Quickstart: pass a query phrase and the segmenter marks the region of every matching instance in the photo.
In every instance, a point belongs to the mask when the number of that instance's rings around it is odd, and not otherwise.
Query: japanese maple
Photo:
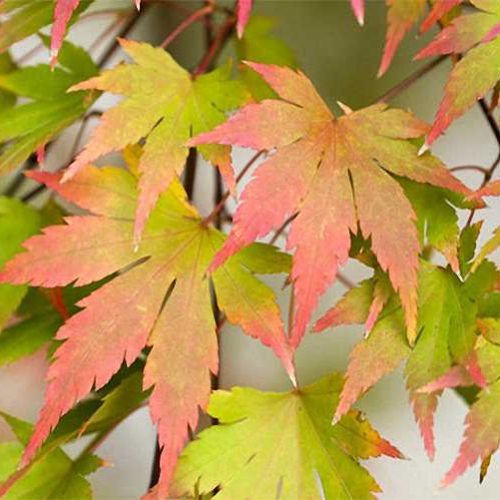
[[[382,489],[361,461],[384,456],[400,460],[406,455],[379,433],[355,404],[382,378],[401,369],[409,400],[429,459],[437,452],[436,413],[443,391],[456,391],[468,404],[461,445],[440,486],[447,487],[476,462],[482,482],[500,442],[500,272],[494,262],[500,245],[500,228],[491,226],[491,207],[500,193],[500,153],[490,166],[466,165],[450,168],[428,149],[451,124],[477,102],[500,148],[500,129],[497,112],[500,83],[500,3],[496,0],[385,0],[387,26],[378,77],[388,71],[401,41],[415,28],[439,30],[433,41],[416,55],[417,60],[439,55],[381,96],[354,109],[339,101],[334,108],[326,104],[287,43],[274,32],[276,20],[259,15],[259,2],[236,0],[233,5],[206,0],[199,7],[163,1],[157,12],[171,10],[186,16],[159,44],[137,38],[136,23],[155,7],[137,0],[98,14],[115,16],[103,36],[112,35],[110,46],[96,59],[95,50],[104,39],[96,34],[88,51],[64,39],[73,26],[93,18],[93,0],[2,0],[0,6],[0,174],[8,176],[0,186],[0,367],[45,349],[50,363],[43,406],[34,425],[0,409],[0,414],[14,437],[0,444],[0,497],[5,498],[92,498],[92,473],[108,463],[98,447],[130,414],[147,405],[157,432],[157,450],[146,498],[370,499]],[[281,392],[234,386],[217,375],[233,352],[219,352],[227,321],[271,350],[290,387]],[[306,333],[317,335],[347,325],[360,325],[365,335],[353,346],[344,373],[319,374],[316,381],[300,369],[298,350]],[[422,109],[403,110],[389,103],[449,56],[452,67],[434,123],[428,124],[417,117]],[[181,56],[172,44],[196,23],[204,30],[205,50],[198,60],[191,49]],[[214,166],[213,206],[196,191],[206,177],[194,178],[203,160]],[[347,291],[324,311],[318,303],[337,280]],[[371,21],[364,0],[351,0],[348,4],[360,26]],[[363,266],[366,275],[358,284],[342,273],[350,259]],[[482,176],[478,184],[466,185],[452,171],[470,170]],[[15,44],[29,38],[39,45],[21,57]],[[78,456],[67,452],[65,445],[89,437]],[[253,150],[245,166],[239,166],[237,147]],[[106,92],[120,99],[101,109],[98,99]],[[29,63],[39,50],[46,52],[42,64]],[[392,496],[407,497],[407,491],[389,492]],[[119,53],[126,60],[111,64]],[[288,298],[287,313],[279,306]]]

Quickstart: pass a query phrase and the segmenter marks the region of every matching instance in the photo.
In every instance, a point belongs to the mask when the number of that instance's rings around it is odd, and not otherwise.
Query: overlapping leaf
[[[11,57],[8,52],[0,53],[0,75],[2,75],[11,72],[16,67]],[[10,92],[4,90],[0,90],[0,111],[3,111],[8,108],[13,106],[16,101],[16,96]]]
[[[252,9],[253,0],[238,0],[237,7],[237,32],[240,39],[250,18],[251,9]],[[351,6],[356,18],[361,26],[364,24],[365,0],[351,0]]]
[[[428,3],[426,0],[386,0],[387,8],[387,25],[386,40],[382,58],[378,73],[379,77],[383,75],[389,67],[400,44],[405,36],[417,23],[422,16]],[[420,32],[425,32],[440,20],[441,20],[456,6],[460,4],[462,0],[437,0],[432,3],[432,8],[423,22],[420,28]]]
[[[8,19],[0,25],[0,51],[5,50],[13,44],[27,37],[36,33],[42,28],[52,23],[55,14],[56,19],[54,23],[55,45],[58,51],[61,47],[62,41],[68,23],[75,21],[80,13],[89,7],[93,0],[62,0],[50,1],[14,0],[3,0],[0,4],[0,14],[9,14]],[[73,5],[71,9],[69,5]]]
[[[385,375],[393,371],[406,359],[407,384],[416,417],[420,427],[427,452],[432,457],[434,453],[433,417],[437,404],[438,393],[420,393],[421,388],[445,375],[455,366],[461,367],[466,375],[480,385],[485,385],[484,375],[478,365],[474,348],[476,343],[478,307],[484,295],[492,287],[491,270],[489,266],[477,271],[463,285],[452,272],[426,263],[420,270],[419,277],[418,339],[412,351],[405,341],[405,327],[400,308],[394,296],[386,305],[368,338],[360,342],[352,351],[346,375],[346,380],[335,415],[336,420],[342,417],[359,397]],[[371,280],[348,292],[342,300],[318,322],[315,329],[319,331],[338,324],[355,322],[364,323],[368,317],[374,294],[374,285]]]
[[[496,452],[500,444],[500,422],[498,417],[500,401],[500,346],[483,339],[478,344],[477,352],[479,363],[488,383],[488,387],[480,392],[477,398],[470,408],[465,420],[466,427],[458,455],[452,466],[443,479],[442,486],[447,486],[453,482],[470,467],[480,460],[482,461],[481,470],[481,481],[487,472],[490,456]],[[440,391],[446,388],[451,388],[472,385],[474,382],[470,376],[463,368],[456,366],[433,382],[424,387],[424,391],[432,396],[436,391]],[[500,314],[497,307],[496,314]]]
[[[335,426],[331,426],[331,410],[337,403],[342,384],[342,376],[333,374],[299,390],[286,393],[267,393],[247,388],[234,388],[231,392],[217,391],[211,397],[208,412],[221,423],[204,431],[188,445],[180,458],[172,490],[178,496],[208,493],[219,488],[215,498],[246,498],[250,490],[252,497],[264,500],[279,498],[306,498],[310,499],[333,498],[373,498],[372,492],[379,491],[379,487],[365,469],[360,466],[357,459],[384,455],[401,458],[400,452],[382,438],[358,412],[351,412]]]
[[[237,32],[239,39],[243,36],[244,31],[249,21],[252,8],[252,0],[238,0],[237,5]]]
[[[222,122],[225,117],[224,112],[237,107],[244,99],[245,93],[240,82],[229,80],[230,66],[223,67],[193,80],[188,72],[176,63],[172,57],[162,49],[143,43],[121,40],[121,44],[127,54],[135,60],[136,64],[122,64],[111,70],[105,71],[99,76],[74,86],[71,90],[99,89],[127,97],[119,105],[105,112],[90,141],[70,166],[64,177],[66,181],[87,164],[108,153],[120,150],[147,136],[139,167],[141,175],[139,185],[140,196],[136,215],[135,238],[138,243],[146,221],[160,194],[165,191],[176,176],[182,172],[188,151],[185,144],[191,135],[205,131]],[[222,146],[209,146],[199,148],[204,157],[219,167],[230,189],[234,188],[229,148]]]
[[[9,108],[2,112],[2,119],[0,123],[0,143],[4,144],[0,151],[0,174],[4,174],[20,166],[32,152],[43,146],[56,135],[85,113],[98,96],[96,92],[79,92],[72,94],[66,94],[68,87],[97,73],[97,68],[85,51],[66,42],[62,48],[59,60],[60,66],[51,71],[49,65],[41,65],[16,69],[8,73],[0,75],[0,88],[31,101]]]
[[[16,254],[21,251],[21,243],[39,230],[41,221],[38,213],[33,209],[16,200],[5,197],[0,197],[0,265],[4,264]],[[0,331],[20,303],[27,291],[27,287],[23,286],[15,286],[4,284],[0,286]]]
[[[406,33],[410,30],[422,15],[427,4],[426,0],[386,0],[388,8],[386,41],[382,59],[378,73],[378,76],[382,76],[387,70],[395,54],[398,47]]]
[[[95,471],[103,465],[103,461],[93,454],[85,454],[73,461],[61,448],[57,447],[32,466],[30,470],[12,485],[8,491],[2,494],[2,498],[9,499],[30,498],[91,499],[92,494],[91,486],[85,477]],[[14,417],[2,413],[2,415],[16,436],[18,442],[0,443],[0,484],[15,473],[23,452],[23,447],[27,442],[32,429],[31,425]]]
[[[420,388],[448,372],[456,364],[463,366],[479,383],[484,384],[482,373],[476,370],[474,348],[477,336],[476,316],[477,312],[477,295],[469,291],[466,285],[462,285],[453,273],[438,267],[425,265],[421,271],[419,290],[419,328],[421,332],[418,341],[408,360],[406,368],[407,384],[417,421],[420,427],[427,453],[432,458],[435,452],[433,433],[433,415],[437,406],[438,394],[425,394],[417,392]]]
[[[54,66],[57,61],[58,55],[61,48],[68,24],[76,11],[77,13],[87,8],[94,0],[55,0],[53,25],[52,28],[50,48],[50,52],[51,65]],[[135,4],[138,10],[140,6],[140,0],[135,0]]]
[[[479,99],[495,86],[500,79],[500,3],[494,0],[471,0],[480,11],[458,17],[436,37],[434,41],[420,52],[416,57],[421,58],[442,54],[449,54],[464,55],[452,70],[445,88],[445,93],[432,128],[428,135],[427,143],[432,144],[435,140],[452,122],[466,111]]]
[[[258,238],[279,227],[288,216],[297,213],[288,237],[288,248],[296,248],[292,273],[295,284],[296,313],[292,342],[297,347],[320,296],[335,278],[337,268],[347,260],[351,233],[356,234],[359,226],[364,237],[371,240],[371,246],[382,268],[388,272],[392,284],[399,293],[405,310],[409,337],[413,341],[416,334],[416,287],[419,249],[414,212],[400,185],[390,173],[464,193],[469,191],[454,178],[438,159],[428,154],[417,156],[417,146],[406,140],[424,135],[428,127],[408,113],[379,104],[335,118],[321,99],[308,79],[302,73],[277,66],[249,63],[283,100],[268,100],[246,106],[217,128],[190,140],[193,145],[212,143],[237,145],[260,150],[276,149],[276,153],[259,167],[253,180],[243,192],[229,238],[211,266],[214,270],[231,255]]]
[[[258,16],[252,16],[241,39],[237,40],[236,47],[237,54],[240,61],[252,61],[269,64],[276,64],[291,67],[297,67],[297,62],[294,53],[286,43],[273,35],[272,31],[277,22],[273,19],[268,17]],[[242,63],[239,68],[241,78],[251,93],[253,98],[257,100],[276,97],[276,95],[259,75]]]
[[[456,7],[462,3],[462,0],[435,0],[433,3],[432,8],[427,17],[424,21],[421,26],[421,31],[425,32],[429,29],[440,20],[447,15]]]
[[[125,361],[130,365],[147,345],[152,346],[144,371],[144,388],[153,387],[150,402],[152,417],[158,423],[160,439],[163,447],[161,493],[165,494],[176,459],[187,437],[188,427],[195,428],[198,420],[198,406],[205,407],[210,391],[210,371],[216,373],[218,365],[217,346],[209,283],[204,272],[224,239],[222,234],[204,226],[196,211],[185,201],[185,194],[177,181],[161,198],[146,228],[140,250],[133,252],[133,233],[137,194],[136,179],[124,169],[88,167],[64,184],[60,183],[61,174],[35,173],[31,175],[57,190],[63,197],[96,215],[68,217],[65,225],[46,228],[43,235],[34,237],[25,243],[27,251],[6,265],[0,280],[49,287],[64,286],[74,281],[80,286],[118,272],[117,277],[78,303],[84,310],[70,318],[58,332],[57,338],[65,341],[55,353],[55,360],[49,370],[45,404],[24,458],[29,460],[63,415],[94,387],[98,389],[104,386]],[[293,363],[278,309],[272,291],[253,276],[252,272],[281,272],[289,269],[289,260],[267,245],[255,245],[229,261],[213,275],[217,304],[230,321],[241,325],[245,331],[273,348],[293,379]]]

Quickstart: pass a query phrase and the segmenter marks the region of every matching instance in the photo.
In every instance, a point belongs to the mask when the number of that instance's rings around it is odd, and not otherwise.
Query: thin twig
[[[193,199],[195,179],[196,178],[197,152],[196,148],[190,148],[186,162],[185,168],[184,181],[184,188],[186,192],[188,199],[191,200]]]
[[[290,295],[288,313],[288,317],[287,334],[289,339],[291,338],[293,329],[294,322],[295,302],[295,286],[293,282],[292,283],[290,289]]]
[[[149,489],[153,488],[157,484],[159,480],[160,474],[160,468],[161,448],[157,437],[156,441],[155,450],[151,470],[149,485]]]
[[[449,169],[451,172],[466,171],[476,171],[483,174],[485,176],[488,171],[488,169],[484,167],[473,165],[463,165],[459,166],[456,166]]]
[[[130,19],[119,32],[116,37],[114,41],[103,54],[97,63],[98,67],[101,68],[106,64],[120,47],[118,39],[122,38],[126,38],[133,30],[136,26],[137,22],[141,19],[141,15],[146,11],[148,6],[145,6],[140,13],[138,12],[134,12]]]
[[[478,102],[479,106],[483,113],[497,142],[500,149],[500,127],[499,125],[490,111],[488,106],[484,99],[479,99]],[[485,175],[482,187],[488,183],[500,162],[500,152],[498,158],[491,166]]]
[[[278,239],[282,234],[290,223],[297,217],[298,213],[294,213],[285,220],[275,233],[269,242],[270,245],[274,245]]]
[[[448,58],[445,54],[433,60],[410,75],[405,79],[390,89],[377,99],[376,103],[385,103],[390,101],[410,87],[420,79],[439,65]]]
[[[134,13],[128,13],[125,16],[121,14],[117,16],[115,20],[106,27],[103,31],[93,42],[89,47],[89,51],[91,54],[95,52],[106,39],[112,33],[116,30],[123,24],[127,23],[127,21],[134,17]]]
[[[352,289],[356,287],[356,284],[353,282],[348,278],[346,276],[339,272],[337,272],[337,280],[348,289]]]
[[[230,191],[226,191],[222,196],[219,202],[208,216],[203,219],[202,225],[206,226],[214,220],[224,207],[225,203],[230,195]],[[265,151],[260,151],[253,156],[245,166],[235,180],[237,184],[247,172],[258,159],[263,155]]]
[[[206,6],[195,11],[189,16],[170,33],[163,41],[159,46],[165,49],[169,45],[183,32],[190,26],[200,18],[201,18],[214,11],[212,5],[206,5]]]
[[[194,78],[206,72],[209,67],[217,56],[227,40],[230,36],[234,28],[236,21],[236,17],[232,16],[227,19],[218,32],[212,44],[199,64],[192,74]]]

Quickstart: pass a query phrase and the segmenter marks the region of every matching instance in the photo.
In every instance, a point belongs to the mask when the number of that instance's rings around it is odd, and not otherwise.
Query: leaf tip
[[[348,106],[340,101],[337,101],[338,106],[339,106],[344,113],[345,115],[349,115],[353,113],[353,109]]]
[[[426,140],[426,141],[420,148],[418,152],[418,155],[419,157],[423,155],[428,151],[430,150],[430,144],[428,140]]]

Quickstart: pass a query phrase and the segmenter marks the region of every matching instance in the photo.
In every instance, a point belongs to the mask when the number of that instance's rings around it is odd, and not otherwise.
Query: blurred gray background
[[[293,48],[300,66],[312,80],[324,98],[335,109],[337,99],[355,109],[370,104],[388,89],[419,67],[410,61],[416,50],[430,40],[430,36],[418,37],[416,31],[407,36],[386,75],[380,79],[376,78],[385,36],[385,5],[383,0],[368,0],[365,25],[362,29],[356,23],[347,0],[302,1],[256,0],[255,12],[274,17],[279,21],[275,32]],[[444,491],[437,489],[439,482],[454,460],[461,440],[466,405],[450,391],[442,397],[436,417],[436,457],[433,464],[427,458],[409,406],[401,371],[387,377],[365,396],[359,403],[377,429],[407,456],[408,460],[397,461],[384,458],[365,462],[384,491],[379,497],[386,500],[417,499],[471,499],[492,500],[500,497],[500,460],[494,456],[486,481],[479,487],[477,465]],[[146,409],[132,416],[118,428],[97,452],[114,466],[90,476],[97,499],[137,499],[147,490],[156,435]],[[287,390],[289,383],[273,353],[231,326],[225,326],[221,335],[221,384],[225,389],[235,385],[247,385],[268,390]],[[489,166],[497,155],[498,147],[479,109],[475,108],[450,127],[445,136],[438,140],[433,151],[451,167],[468,164]],[[42,402],[46,367],[45,353],[41,353],[0,370],[0,408],[17,416],[34,421]],[[297,354],[297,367],[300,383],[308,383],[328,372],[345,369],[351,348],[362,336],[361,328],[343,327],[320,334],[307,335]],[[432,121],[442,95],[442,88],[450,68],[445,62],[396,99],[392,104],[411,109],[420,118]],[[158,43],[185,17],[182,9],[156,7],[145,15],[131,37]],[[203,52],[203,38],[200,26],[193,26],[170,47],[179,62],[192,67]],[[89,48],[100,33],[114,20],[112,16],[101,14],[92,17],[74,27],[70,39]],[[213,194],[213,169],[206,165],[199,165],[195,188],[195,202],[203,214],[210,211]],[[48,168],[58,168],[70,150],[77,127],[72,127],[47,159]],[[489,218],[482,231],[481,242],[490,237],[500,218],[500,203],[489,197],[489,208],[476,215]],[[346,288],[337,282],[323,298],[316,318],[342,295]],[[349,263],[342,272],[356,282],[368,275],[367,269],[358,264]],[[461,177],[470,187],[477,187],[482,179],[478,173],[461,173]],[[28,40],[14,47],[15,54],[24,55],[35,42]],[[235,163],[240,169],[251,152],[235,151]],[[101,1],[96,3],[98,8],[118,4],[128,7],[130,0]],[[104,109],[117,101],[113,96],[104,96],[97,104],[98,109]],[[288,310],[288,297],[281,293],[282,311]],[[198,7],[197,2],[176,2],[191,9]],[[44,52],[32,60],[45,62],[47,56]],[[0,438],[7,438],[8,431],[0,426]],[[97,55],[105,49],[105,42],[93,52]],[[123,54],[117,54],[111,65],[122,59]],[[276,280],[274,284],[279,287],[283,280]]]

